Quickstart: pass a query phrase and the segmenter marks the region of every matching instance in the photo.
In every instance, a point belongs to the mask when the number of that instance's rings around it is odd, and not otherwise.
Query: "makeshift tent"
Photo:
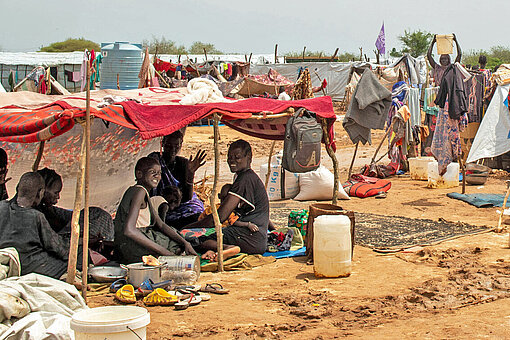
[[[13,92],[25,91],[36,92],[42,93],[41,87],[44,86],[47,90],[43,91],[47,94],[60,95],[67,95],[72,94],[66,89],[52,77],[49,73],[49,68],[47,71],[42,67],[36,67],[20,82],[14,87]],[[42,81],[45,82],[43,86]]]
[[[279,86],[288,86],[294,83],[273,69],[269,69],[268,73],[261,75],[257,75],[249,74],[244,78],[244,82],[236,93],[242,96],[247,97],[251,96],[255,94],[261,94],[268,93],[274,95],[279,95]]]
[[[480,159],[496,157],[510,151],[510,122],[509,101],[508,96],[509,94],[510,84],[502,86],[498,85],[491,101],[483,118],[473,142],[466,162],[474,162]]]

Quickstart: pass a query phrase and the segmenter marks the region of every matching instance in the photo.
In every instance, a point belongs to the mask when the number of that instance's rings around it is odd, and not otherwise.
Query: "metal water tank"
[[[101,43],[101,52],[103,56],[100,75],[100,89],[117,89],[117,79],[121,90],[135,89],[138,88],[139,79],[138,76],[142,63],[142,44],[134,44],[127,42],[116,42],[112,43]]]

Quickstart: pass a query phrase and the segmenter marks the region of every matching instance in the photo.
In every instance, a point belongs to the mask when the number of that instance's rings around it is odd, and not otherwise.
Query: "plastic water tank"
[[[138,89],[139,78],[138,77],[143,60],[142,55],[142,44],[134,44],[127,42],[116,42],[114,43],[101,43],[101,52],[103,56],[103,60],[101,66],[101,70],[100,77],[101,81],[100,86],[101,89],[117,89],[117,78],[118,76],[120,90]]]

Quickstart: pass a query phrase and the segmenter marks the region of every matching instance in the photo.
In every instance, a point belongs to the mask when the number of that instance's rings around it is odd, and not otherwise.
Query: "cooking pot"
[[[136,288],[140,287],[143,282],[148,279],[152,280],[155,284],[161,281],[161,274],[162,266],[147,266],[142,262],[137,263],[133,263],[128,265],[122,265],[122,267],[128,270],[128,283],[133,285]]]

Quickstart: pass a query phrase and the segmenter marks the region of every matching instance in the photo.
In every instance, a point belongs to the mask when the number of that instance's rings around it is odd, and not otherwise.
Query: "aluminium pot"
[[[140,287],[143,282],[148,279],[152,280],[155,283],[161,282],[161,275],[162,265],[158,266],[147,266],[142,262],[137,263],[133,263],[128,265],[122,266],[128,270],[128,283],[133,285],[136,288]]]

